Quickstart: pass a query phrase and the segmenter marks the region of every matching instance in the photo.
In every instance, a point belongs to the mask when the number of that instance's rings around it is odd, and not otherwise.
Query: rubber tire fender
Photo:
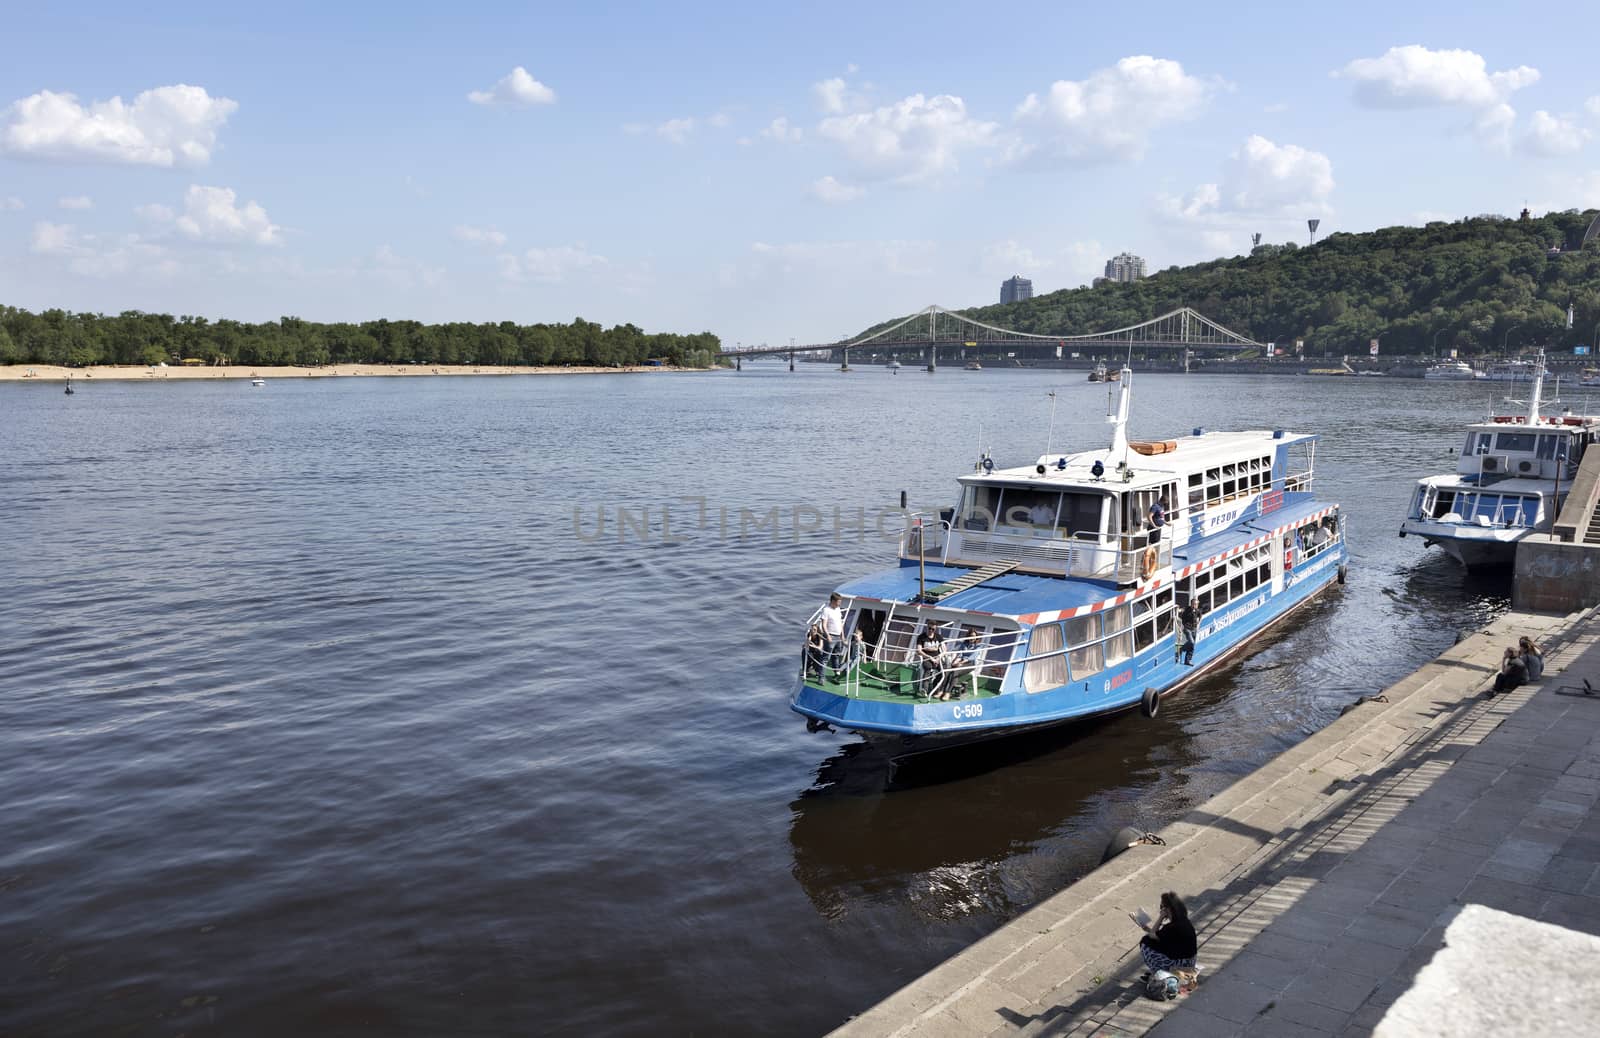
[[[1347,571],[1347,566],[1341,563],[1337,568],[1337,582],[1342,585],[1346,583]]]
[[[1141,697],[1141,710],[1147,718],[1154,718],[1158,715],[1160,706],[1160,693],[1153,687],[1147,687]]]

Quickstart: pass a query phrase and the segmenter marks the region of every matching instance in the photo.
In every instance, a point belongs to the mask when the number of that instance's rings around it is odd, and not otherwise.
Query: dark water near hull
[[[1170,701],[1156,723],[1131,715],[894,771],[851,735],[809,735],[785,703],[804,618],[834,584],[891,561],[894,548],[870,534],[873,514],[907,488],[916,502],[945,503],[982,442],[1010,465],[1042,453],[1050,387],[1063,389],[1055,442],[1079,448],[1103,441],[1103,391],[1057,373],[783,372],[775,365],[737,375],[273,382],[270,386],[94,384],[70,399],[51,386],[0,385],[0,528],[6,531],[0,668],[0,1034],[690,1033],[815,1034],[831,1027],[1087,871],[1120,825],[1159,826],[1333,719],[1343,704],[1406,673],[1506,606],[1500,585],[1466,579],[1447,559],[1394,535],[1414,478],[1449,467],[1459,425],[1484,413],[1482,386],[1368,379],[1141,376],[1134,401],[1134,434],[1160,437],[1200,425],[1320,431],[1319,489],[1346,504],[1352,539],[1351,577],[1263,641],[1258,652]],[[616,526],[617,507],[651,510],[648,532]],[[740,508],[760,517],[778,507],[780,528],[740,531]],[[835,506],[848,523],[863,508],[869,533],[833,530]],[[661,543],[663,507],[677,543]]]

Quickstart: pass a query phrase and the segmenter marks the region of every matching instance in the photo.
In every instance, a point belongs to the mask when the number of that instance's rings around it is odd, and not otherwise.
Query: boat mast
[[[1541,346],[1535,358],[1530,400],[1526,423],[1530,426],[1537,424],[1539,420],[1542,395],[1542,384],[1545,373],[1543,348]]]
[[[1116,396],[1107,417],[1107,421],[1112,427],[1112,437],[1108,454],[1113,458],[1126,455],[1128,450],[1128,442],[1126,430],[1131,389],[1131,369],[1125,366],[1121,370],[1121,375]]]

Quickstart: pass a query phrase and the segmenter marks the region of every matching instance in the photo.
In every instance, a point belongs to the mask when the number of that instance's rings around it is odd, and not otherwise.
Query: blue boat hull
[[[1016,674],[1007,678],[1006,691],[994,698],[910,703],[846,698],[799,681],[791,698],[791,708],[806,717],[875,738],[899,740],[911,748],[927,749],[963,744],[1111,714],[1138,707],[1147,688],[1166,695],[1237,655],[1250,641],[1338,579],[1348,555],[1343,541],[1285,577],[1283,590],[1273,593],[1266,587],[1212,616],[1201,625],[1192,667],[1176,662],[1174,637],[1170,634],[1133,658],[1090,677],[1043,692],[1029,693],[1016,687]]]

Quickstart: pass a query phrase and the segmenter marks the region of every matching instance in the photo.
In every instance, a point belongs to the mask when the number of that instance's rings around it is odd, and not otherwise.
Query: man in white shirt
[[[1047,527],[1052,526],[1055,520],[1055,509],[1047,500],[1041,499],[1032,506],[1029,515],[1030,521],[1033,525]]]
[[[844,645],[843,639],[845,622],[840,596],[836,593],[830,595],[827,606],[821,611],[821,621],[826,641],[826,649],[830,666],[837,676],[842,667],[842,662]]]

